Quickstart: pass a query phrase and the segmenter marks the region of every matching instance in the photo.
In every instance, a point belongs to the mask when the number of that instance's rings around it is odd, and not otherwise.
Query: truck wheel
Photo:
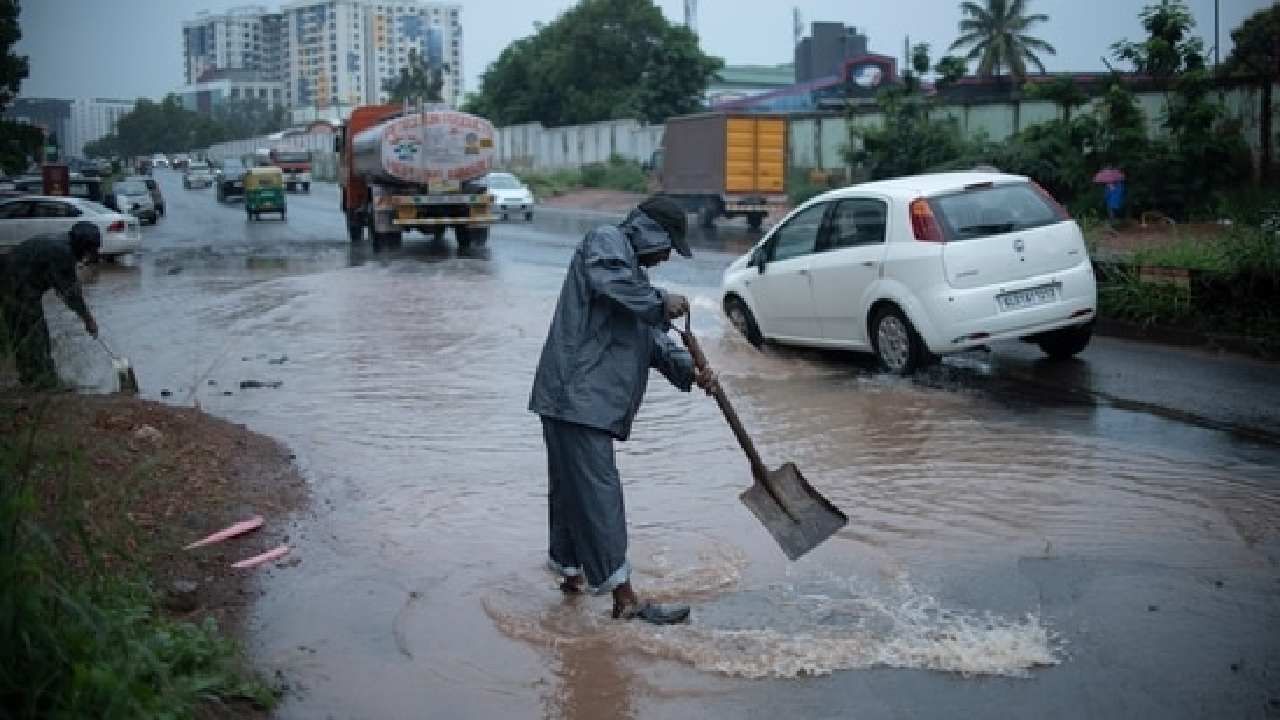
[[[474,228],[462,228],[471,239],[471,245],[475,247],[484,247],[486,242],[489,242],[489,225],[484,225],[484,227]]]
[[[700,227],[707,229],[711,229],[715,227],[715,222],[719,215],[719,207],[710,201],[699,209],[697,217]]]
[[[438,243],[443,241],[446,229],[446,226],[434,226],[428,231],[432,238],[432,241]]]
[[[747,223],[750,230],[759,231],[761,228],[765,217],[765,213],[755,212],[747,213]]]

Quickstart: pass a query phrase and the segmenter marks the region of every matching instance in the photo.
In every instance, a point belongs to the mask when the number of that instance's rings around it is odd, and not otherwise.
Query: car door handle
[[[809,274],[809,270],[807,269],[802,269],[798,270],[798,275],[807,275]]]
[[[872,261],[868,260],[870,261],[864,261],[863,260],[862,265],[866,267],[873,267],[877,264],[876,261]]]

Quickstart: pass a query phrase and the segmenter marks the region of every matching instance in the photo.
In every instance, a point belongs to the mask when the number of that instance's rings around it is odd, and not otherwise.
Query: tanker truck
[[[460,248],[483,245],[487,241],[489,228],[497,219],[493,212],[493,201],[482,180],[491,169],[494,152],[494,129],[489,120],[449,109],[418,109],[392,104],[357,107],[335,139],[342,206],[351,242],[359,242],[367,228],[373,246],[398,243],[403,231],[415,229],[440,239],[450,227]]]

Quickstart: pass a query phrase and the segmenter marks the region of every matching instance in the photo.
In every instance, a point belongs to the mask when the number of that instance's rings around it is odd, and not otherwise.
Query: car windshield
[[[309,153],[305,152],[298,152],[275,152],[275,158],[277,162],[290,163],[298,163],[309,162],[310,158]]]
[[[147,194],[147,189],[144,183],[137,181],[124,181],[115,185],[115,192],[131,195]]]
[[[490,175],[488,178],[488,187],[491,189],[522,189],[522,185],[517,178],[511,175],[502,174],[500,175]]]
[[[1010,232],[1056,223],[1059,219],[1054,209],[1026,182],[985,187],[936,198],[933,203],[943,221],[949,228],[952,239],[961,240]]]

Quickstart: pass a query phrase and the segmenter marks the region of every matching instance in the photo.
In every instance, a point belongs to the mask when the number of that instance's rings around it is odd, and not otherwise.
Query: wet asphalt
[[[607,216],[542,208],[534,222],[501,224],[484,250],[467,252],[417,236],[383,253],[347,242],[332,184],[290,196],[288,221],[247,222],[241,204],[218,205],[209,190],[183,191],[177,175],[160,171],[169,213],[157,226],[144,228],[144,252],[123,265],[94,268],[85,289],[108,340],[133,360],[146,397],[207,410],[280,439],[295,451],[313,486],[314,509],[291,521],[296,562],[262,572],[252,651],[265,671],[280,670],[292,688],[279,714],[287,718],[512,717],[1280,717],[1280,365],[1223,355],[1098,337],[1076,362],[1048,363],[1033,346],[1011,343],[957,357],[910,380],[879,377],[861,355],[747,346],[717,313],[720,271],[755,238],[734,225],[694,239],[696,258],[659,267],[653,280],[691,296],[695,327],[769,465],[791,460],[852,519],[847,530],[796,564],[787,562],[735,496],[749,481],[747,467],[711,401],[653,382],[632,441],[620,445],[637,585],[651,596],[694,604],[693,624],[661,630],[609,622],[604,599],[563,600],[545,572],[545,464],[537,420],[525,411],[529,383],[568,257],[584,231]],[[78,332],[72,316],[49,304],[57,354],[65,373],[87,387],[107,388],[111,367]]]

